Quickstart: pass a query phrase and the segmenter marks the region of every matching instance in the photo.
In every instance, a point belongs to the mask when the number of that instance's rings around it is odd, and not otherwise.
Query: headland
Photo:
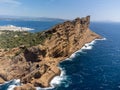
[[[26,45],[18,45],[18,47],[13,47],[10,49],[4,50],[6,49],[1,49],[0,54],[0,83],[2,84],[7,81],[15,79],[20,79],[23,85],[18,87],[15,87],[14,90],[22,90],[27,88],[27,90],[33,89],[31,90],[36,90],[35,86],[36,87],[48,87],[50,86],[50,82],[55,76],[60,75],[61,72],[58,66],[60,62],[65,60],[65,59],[70,57],[73,53],[82,48],[85,44],[90,42],[96,39],[100,39],[103,38],[99,35],[93,32],[89,29],[90,20],[90,16],[86,16],[88,17],[80,18],[76,18],[75,20],[71,21],[67,21],[63,23],[57,25],[46,31],[37,34],[37,39],[34,40],[38,40],[42,38],[42,42],[41,42],[36,45],[27,47]]]

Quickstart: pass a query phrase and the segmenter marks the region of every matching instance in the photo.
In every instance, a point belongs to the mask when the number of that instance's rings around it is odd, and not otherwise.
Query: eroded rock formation
[[[21,81],[24,85],[19,87],[16,87],[15,90],[31,90],[29,89],[35,90],[34,86],[35,87],[47,87],[51,85],[49,83],[53,77],[57,75],[60,75],[60,70],[58,67],[59,62],[62,61],[70,56],[71,54],[80,49],[87,43],[92,41],[93,40],[101,37],[95,33],[91,31],[90,31],[89,27],[90,21],[90,16],[88,16],[84,18],[78,18],[72,21],[67,21],[63,23],[59,24],[55,26],[49,30],[46,31],[42,34],[50,34],[51,36],[47,39],[45,41],[42,45],[32,46],[34,47],[26,48],[25,46],[17,47],[19,48],[14,48],[8,51],[1,50],[0,53],[0,82],[1,84],[7,81],[14,79],[20,79]]]

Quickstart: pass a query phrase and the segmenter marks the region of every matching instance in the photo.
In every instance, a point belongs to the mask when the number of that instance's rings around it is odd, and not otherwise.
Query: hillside
[[[14,88],[16,89],[14,90],[21,90],[27,88],[28,90],[32,89],[33,90],[36,88],[34,87],[49,87],[51,79],[57,75],[60,75],[60,69],[58,68],[58,64],[62,61],[69,57],[70,57],[71,54],[82,48],[85,44],[90,42],[94,40],[95,39],[99,39],[102,37],[97,34],[93,32],[89,29],[90,20],[90,16],[88,16],[84,18],[76,18],[75,20],[71,21],[67,21],[63,23],[59,24],[48,30],[43,32],[30,35],[29,36],[30,33],[25,34],[25,32],[20,35],[12,33],[15,38],[16,39],[12,38],[14,42],[9,45],[10,46],[8,47],[12,49],[7,50],[1,49],[0,54],[0,83],[3,83],[10,80],[15,79],[20,79],[23,84],[22,86]],[[15,35],[17,35],[17,41]],[[33,43],[31,46],[31,40],[32,42]],[[34,40],[33,39],[37,42],[33,42]],[[10,45],[13,45],[12,48]],[[20,44],[17,42],[21,42]],[[22,34],[23,38],[21,36]],[[7,39],[6,43],[8,41]],[[16,45],[15,47],[13,46]],[[7,65],[7,69],[6,67]]]

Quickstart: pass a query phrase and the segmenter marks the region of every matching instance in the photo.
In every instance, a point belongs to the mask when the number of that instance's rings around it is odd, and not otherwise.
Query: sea
[[[37,87],[37,90],[120,90],[120,23],[110,22],[91,22],[90,27],[91,30],[97,33],[103,37],[103,39],[99,40],[95,40],[90,43],[87,43],[86,46],[88,47],[84,47],[73,54],[68,58],[59,64],[59,66],[61,70],[62,71],[60,76],[57,76],[50,82],[51,86],[52,87],[44,88]],[[0,25],[13,25],[23,27],[33,28],[35,30],[31,32],[37,32],[41,31],[46,30],[59,23],[62,23],[58,21],[6,21],[2,20],[4,21],[0,21]],[[12,80],[10,81],[5,83],[1,85],[0,86],[0,90],[14,90],[12,89],[16,86],[22,85],[20,83],[20,80]]]

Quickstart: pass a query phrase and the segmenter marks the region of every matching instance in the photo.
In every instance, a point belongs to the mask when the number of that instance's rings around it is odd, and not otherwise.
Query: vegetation
[[[24,31],[25,32],[11,31],[0,31],[0,48],[4,48],[4,49],[17,47],[23,45],[25,45],[27,47],[34,46],[40,44],[42,44],[45,40],[47,38],[51,37],[52,34],[42,32],[36,33],[32,33]]]

